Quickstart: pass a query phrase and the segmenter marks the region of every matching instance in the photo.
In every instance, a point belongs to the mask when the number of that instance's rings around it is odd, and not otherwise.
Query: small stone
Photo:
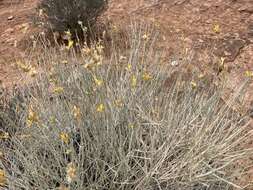
[[[15,40],[13,44],[13,45],[16,49],[17,45],[17,40]]]
[[[174,60],[171,62],[171,66],[178,66],[179,64],[180,63],[176,60]]]
[[[14,31],[14,29],[13,28],[9,28],[4,32],[9,33],[13,33]]]
[[[245,12],[251,14],[253,13],[253,6],[249,4],[245,4],[245,5],[239,8],[238,10],[241,12]]]
[[[224,51],[224,54],[227,56],[231,56],[232,54],[230,52],[226,51]]]
[[[6,19],[10,20],[13,20],[14,16],[10,16]]]

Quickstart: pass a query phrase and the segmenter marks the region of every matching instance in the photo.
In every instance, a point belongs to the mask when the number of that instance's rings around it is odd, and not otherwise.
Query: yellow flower
[[[223,57],[221,57],[221,60],[220,65],[223,66],[224,66],[225,58]]]
[[[67,63],[68,65],[68,61],[66,60],[62,60],[62,62],[61,63],[66,65]]]
[[[102,104],[97,105],[97,107],[96,111],[99,112],[104,112],[105,111],[105,107],[104,104],[100,103]]]
[[[144,34],[142,37],[143,40],[148,40],[148,38],[149,38],[147,34]]]
[[[94,80],[96,85],[99,86],[101,86],[103,84],[103,80],[99,79],[95,76],[94,75]]]
[[[213,27],[213,31],[216,33],[220,33],[221,32],[220,25],[219,24],[215,24]]]
[[[119,28],[115,25],[112,26],[112,31],[116,33],[119,32]]]
[[[250,77],[249,78],[253,77],[253,71],[246,71],[245,73],[246,77]]]
[[[35,113],[31,107],[28,112],[27,123],[28,127],[32,127],[30,126],[34,123],[37,123],[39,119],[39,118],[36,112]]]
[[[30,134],[21,134],[17,136],[21,139],[26,139],[32,137]]]
[[[70,39],[68,40],[68,44],[66,48],[69,50],[69,49],[73,47],[74,41]]]
[[[29,72],[31,70],[31,66],[28,65],[21,62],[22,61],[17,61],[17,63],[16,63],[19,68],[25,72]]]
[[[56,189],[59,190],[69,190],[69,188],[62,184]]]
[[[130,64],[128,64],[126,68],[127,71],[131,71],[132,69],[132,65]]]
[[[93,68],[93,64],[92,63],[88,63],[84,65],[84,68],[90,70],[94,69]]]
[[[143,80],[146,81],[153,79],[152,78],[152,76],[148,73],[144,73],[142,76]]]
[[[70,31],[70,30],[66,31],[65,30],[65,34],[69,37],[73,36],[72,35]]]
[[[102,59],[103,59],[101,55],[98,54],[96,50],[95,50],[93,54],[92,55],[92,60],[95,64],[100,65],[102,64]]]
[[[55,125],[56,123],[56,118],[54,116],[50,116],[49,120],[50,124]]]
[[[10,133],[4,132],[0,132],[0,139],[8,139],[10,137],[9,134]]]
[[[29,70],[29,74],[31,77],[35,77],[37,74],[37,73],[36,69],[32,67],[30,71]]]
[[[67,149],[66,152],[67,156],[68,155],[72,153],[72,150],[71,149]]]
[[[131,85],[132,87],[136,87],[137,83],[137,79],[136,76],[133,75],[131,79]]]
[[[132,129],[135,127],[133,124],[130,124],[128,127]]]
[[[61,132],[60,135],[60,139],[66,144],[68,144],[70,139],[68,134],[64,132]]]
[[[25,23],[21,25],[22,32],[25,34],[29,28],[29,24],[27,23]]]
[[[0,187],[2,187],[6,186],[7,181],[5,171],[1,169],[0,170]]]
[[[122,100],[118,99],[114,101],[114,105],[118,107],[122,107],[124,104]]]
[[[64,88],[62,87],[56,87],[53,89],[53,93],[58,94],[63,93],[64,92]]]
[[[31,77],[34,77],[37,73],[36,69],[30,65],[25,64],[20,61],[16,61],[18,62],[16,63],[19,68],[24,72],[28,73]]]
[[[91,49],[87,47],[85,47],[81,50],[83,51],[85,55],[90,55],[91,53]]]
[[[67,165],[66,171],[67,175],[66,177],[69,184],[70,183],[77,177],[76,174],[77,171],[75,170],[77,170],[75,164],[71,162]]]
[[[196,88],[197,87],[197,83],[193,81],[191,81],[191,84],[193,88]]]
[[[81,118],[81,112],[80,108],[79,108],[76,106],[74,106],[72,111],[73,113],[73,115],[76,120],[80,120]]]

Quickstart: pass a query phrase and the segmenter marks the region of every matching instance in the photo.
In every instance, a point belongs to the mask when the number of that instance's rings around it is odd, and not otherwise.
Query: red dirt
[[[36,4],[34,0],[0,0],[0,81],[4,84],[2,85],[7,86],[12,85],[19,82],[21,73],[16,70],[14,63],[16,59],[25,58],[25,49],[20,48],[23,46],[21,43],[24,38],[31,34],[32,29],[31,28],[31,23],[30,18],[32,11]]]

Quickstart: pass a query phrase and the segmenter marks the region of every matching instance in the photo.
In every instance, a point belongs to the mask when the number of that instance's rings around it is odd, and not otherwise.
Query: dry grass
[[[4,158],[0,162],[8,188],[13,190],[30,189],[42,190],[49,189],[81,189],[128,190],[132,189],[145,190],[175,189],[200,190],[226,190],[240,187],[239,179],[246,175],[248,166],[238,168],[238,161],[252,157],[253,149],[247,149],[243,146],[252,138],[251,133],[243,123],[248,120],[246,116],[242,116],[230,109],[236,99],[242,93],[240,88],[227,104],[222,103],[223,88],[214,86],[210,81],[203,78],[196,78],[195,74],[186,79],[180,72],[188,63],[177,67],[162,63],[159,55],[153,47],[156,37],[156,32],[142,30],[134,25],[130,37],[130,47],[129,51],[122,53],[115,47],[109,59],[104,59],[102,42],[89,46],[79,46],[81,54],[77,54],[72,47],[66,49],[46,47],[37,61],[45,70],[38,74],[33,84],[22,89],[17,103],[12,106],[15,111],[15,120],[12,124],[12,129],[2,125],[1,133],[10,135],[0,141]],[[5,111],[5,117],[11,117],[10,112]]]

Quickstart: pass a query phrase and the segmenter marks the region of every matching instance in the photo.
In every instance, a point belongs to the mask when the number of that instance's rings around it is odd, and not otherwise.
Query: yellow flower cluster
[[[37,70],[33,67],[30,65],[25,64],[20,61],[16,61],[18,62],[16,63],[19,68],[24,72],[29,74],[31,77],[35,77],[37,74]]]
[[[20,61],[19,61],[15,64],[17,64],[17,66],[25,72],[29,72],[31,68],[31,66],[23,63]]]
[[[214,24],[213,29],[214,32],[216,33],[220,33],[221,32],[220,25],[218,24]]]
[[[245,73],[246,77],[253,78],[253,71],[246,71]]]
[[[54,116],[50,116],[49,120],[50,124],[55,125],[57,121],[55,117]]]
[[[72,111],[73,113],[74,118],[79,121],[81,118],[81,111],[79,107],[75,106],[74,106]]]
[[[62,184],[56,189],[59,190],[69,190],[69,188]]]
[[[66,170],[67,176],[66,174],[66,178],[68,182],[69,183],[71,183],[74,179],[75,181],[76,176],[77,178],[76,173],[77,172],[76,169],[77,171],[75,164],[72,162],[70,162],[67,166]]]
[[[151,74],[150,74],[146,72],[142,75],[142,77],[144,81],[148,81],[152,79],[152,78]]]
[[[129,63],[126,67],[127,72],[128,71],[131,71],[132,69],[132,65],[130,64]]]
[[[0,187],[4,187],[5,186],[7,182],[6,175],[4,170],[0,169]]]
[[[100,103],[102,104],[98,104],[96,110],[97,112],[101,112],[100,113],[105,111],[105,107],[104,104]]]
[[[66,60],[62,60],[61,63],[66,65],[67,63],[68,65],[68,61]]]
[[[27,121],[28,128],[29,127],[31,127],[33,123],[37,123],[39,120],[38,114],[36,112],[35,113],[31,107],[28,112]]]
[[[98,86],[102,86],[103,82],[103,80],[99,79],[95,76],[93,77],[96,85]]]
[[[114,105],[117,107],[123,107],[124,104],[122,100],[120,99],[118,99],[114,101]]]
[[[74,43],[74,41],[72,39],[72,35],[70,31],[71,30],[69,30],[65,32],[65,37],[68,41],[68,43],[66,47],[67,50],[69,50],[73,47]]]
[[[60,139],[66,144],[68,144],[70,140],[70,138],[68,134],[64,132],[61,132],[60,135]]]
[[[196,88],[197,87],[197,83],[195,81],[191,81],[191,84],[192,88]]]
[[[66,48],[68,50],[69,50],[73,47],[74,43],[74,41],[70,39],[68,40],[68,44]]]
[[[136,87],[137,85],[137,78],[134,74],[131,78],[131,85],[132,87]]]
[[[0,139],[4,139],[2,140],[7,139],[10,137],[10,136],[8,132],[0,132]]]
[[[103,60],[103,51],[104,47],[101,43],[100,41],[99,43],[91,47],[88,47],[88,45],[85,45],[82,49],[82,53],[84,57],[89,58],[86,60],[89,60],[88,63],[87,63],[83,66],[88,69],[92,69],[95,66],[101,65]]]
[[[53,93],[56,94],[60,94],[64,92],[64,88],[60,86],[57,86],[59,87],[55,87],[53,90]]]
[[[149,38],[148,34],[144,34],[142,37],[142,39],[146,41],[146,40],[150,39]]]

